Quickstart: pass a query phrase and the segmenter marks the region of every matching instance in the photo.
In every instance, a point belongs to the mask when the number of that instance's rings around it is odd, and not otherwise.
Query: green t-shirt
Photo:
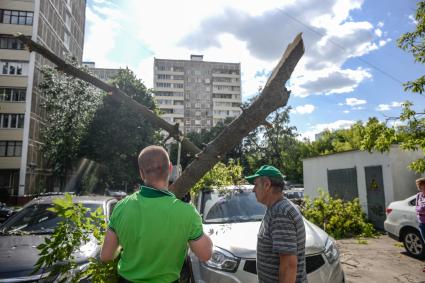
[[[168,283],[178,279],[187,251],[187,242],[200,238],[203,234],[201,217],[194,207],[177,199],[171,192],[159,190],[153,188],[142,186],[140,191],[129,196],[117,203],[110,219],[109,228],[115,232],[118,237],[122,250],[118,266],[118,273],[123,277],[132,282]]]

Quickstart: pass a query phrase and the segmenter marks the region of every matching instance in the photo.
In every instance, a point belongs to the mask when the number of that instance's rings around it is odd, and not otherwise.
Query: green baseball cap
[[[254,184],[255,177],[256,178],[262,176],[270,177],[274,177],[279,178],[283,181],[284,180],[284,176],[282,174],[278,169],[273,166],[269,165],[262,165],[253,175],[250,176],[246,176],[245,178],[250,184]]]

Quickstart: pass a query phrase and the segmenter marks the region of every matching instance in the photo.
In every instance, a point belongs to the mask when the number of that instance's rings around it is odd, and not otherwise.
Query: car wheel
[[[409,254],[417,258],[425,258],[425,244],[422,239],[418,231],[412,229],[408,229],[403,235],[403,243],[406,250]]]

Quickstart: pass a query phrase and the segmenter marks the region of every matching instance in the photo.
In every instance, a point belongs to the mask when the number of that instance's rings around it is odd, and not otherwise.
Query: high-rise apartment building
[[[229,117],[238,117],[241,113],[241,98],[240,63],[231,63],[211,62],[203,61],[203,55],[191,55],[191,60],[179,60],[159,59],[155,58],[154,63],[154,91],[156,100],[162,113],[161,117],[171,123],[179,123],[181,131],[185,133],[192,132],[199,132],[203,129],[208,129]]]
[[[118,73],[120,69],[108,68],[96,68],[95,62],[89,61],[84,61],[86,62],[82,62],[82,65],[88,68],[90,71],[92,73],[98,78],[106,82],[110,80],[111,78],[116,76]]]
[[[41,79],[40,67],[51,63],[38,54],[28,52],[20,41],[16,40],[13,35],[18,32],[45,46],[57,55],[63,58],[67,53],[81,63],[83,50],[86,0],[0,0],[0,7],[0,197],[11,196],[20,196],[33,193],[43,189],[51,189],[54,185],[50,178],[51,172],[45,165],[40,149],[41,144],[40,135],[40,130],[46,115],[45,109],[41,106],[44,98],[36,88]]]

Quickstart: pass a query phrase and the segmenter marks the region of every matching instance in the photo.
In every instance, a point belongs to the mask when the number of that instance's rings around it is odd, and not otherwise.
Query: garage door
[[[334,198],[339,198],[348,201],[350,201],[358,197],[357,176],[356,167],[350,168],[331,170],[327,170],[328,188],[329,194]]]

